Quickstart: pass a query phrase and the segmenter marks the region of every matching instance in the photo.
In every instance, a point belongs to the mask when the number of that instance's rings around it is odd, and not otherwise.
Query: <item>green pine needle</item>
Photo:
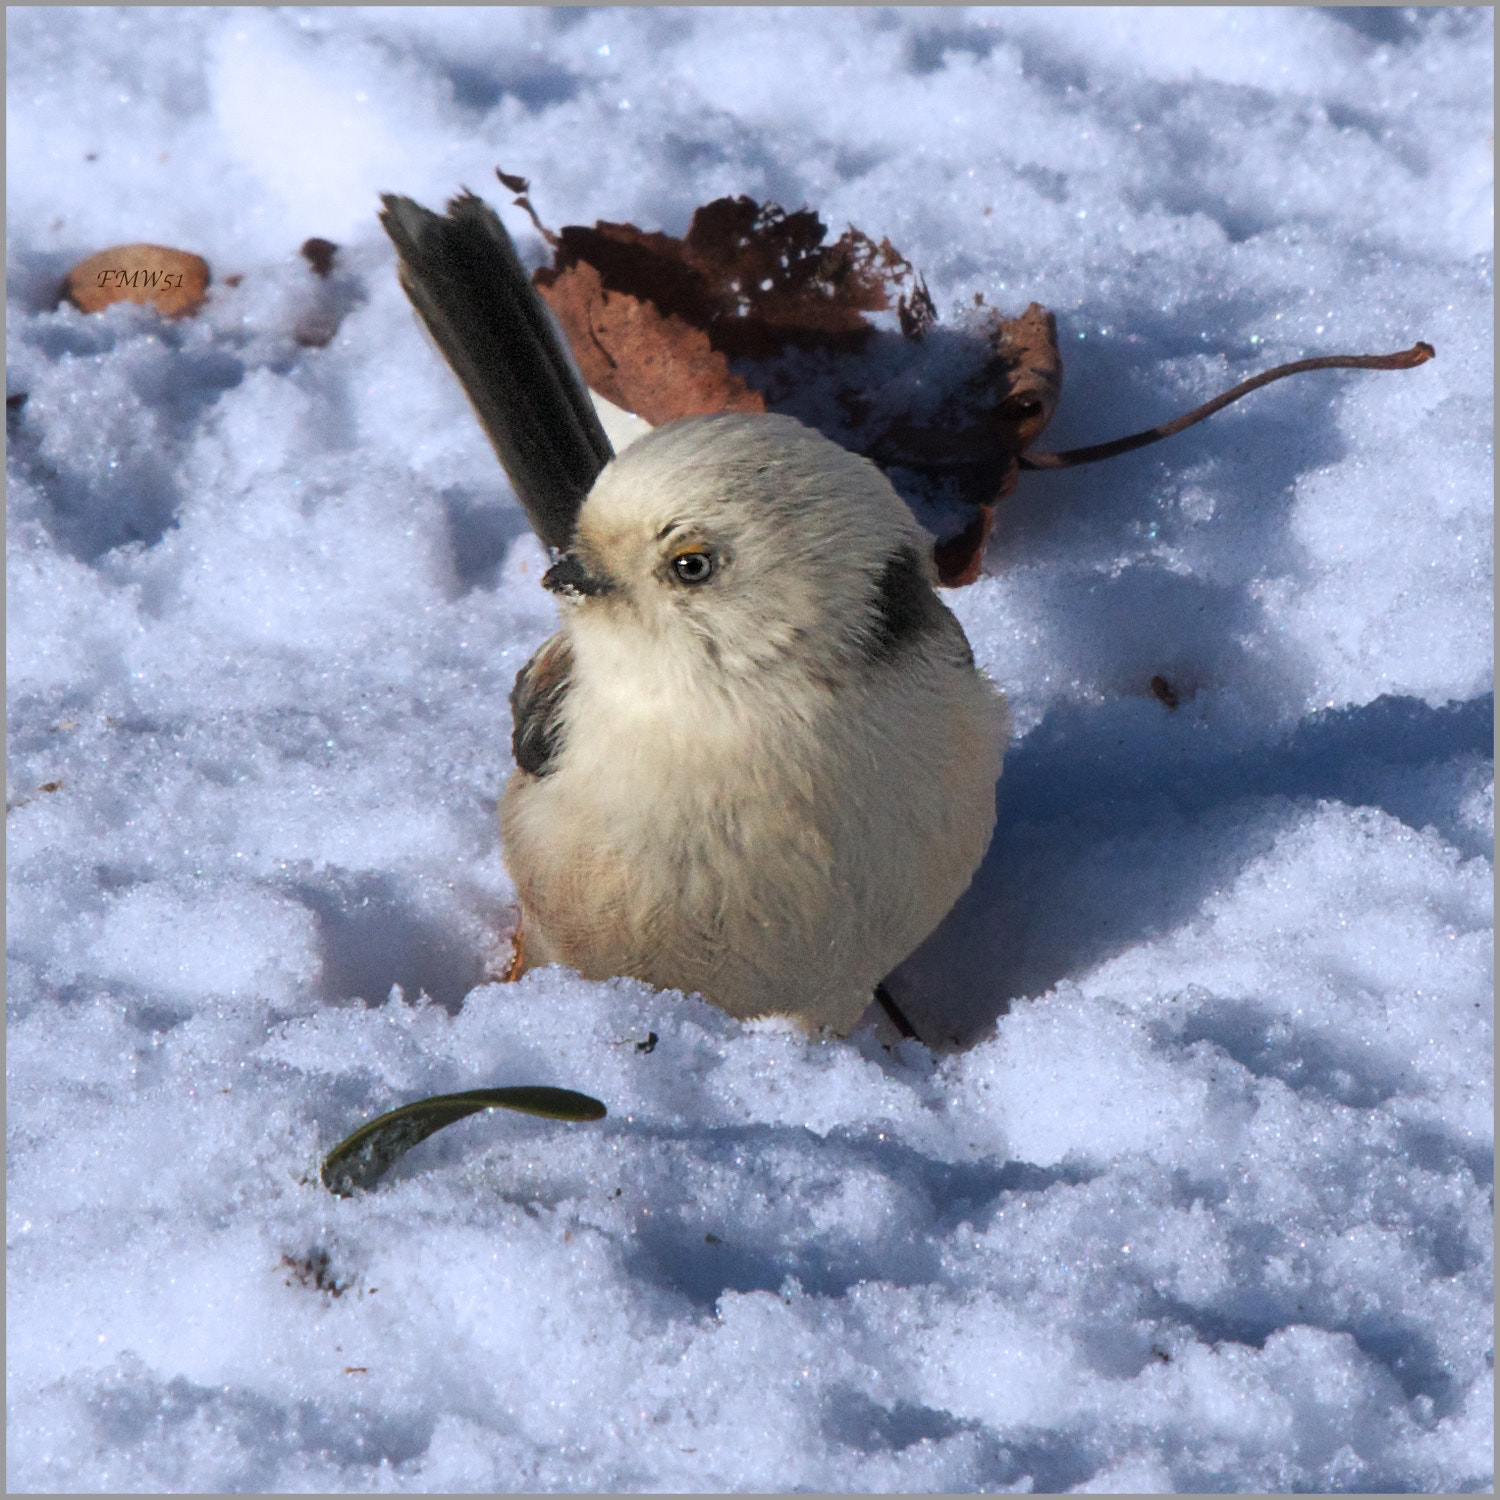
[[[588,1121],[603,1118],[607,1111],[603,1103],[580,1092],[545,1086],[520,1086],[503,1088],[479,1089],[430,1097],[398,1107],[359,1128],[330,1152],[321,1166],[321,1181],[336,1196],[350,1196],[358,1189],[371,1189],[400,1157],[431,1134],[475,1112],[493,1108],[504,1108],[563,1121]]]

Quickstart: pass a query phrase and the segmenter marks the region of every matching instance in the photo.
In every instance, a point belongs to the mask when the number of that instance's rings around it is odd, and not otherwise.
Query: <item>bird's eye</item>
[[[672,568],[677,578],[685,584],[695,585],[706,582],[714,572],[713,558],[708,551],[695,550],[680,554],[672,559]]]

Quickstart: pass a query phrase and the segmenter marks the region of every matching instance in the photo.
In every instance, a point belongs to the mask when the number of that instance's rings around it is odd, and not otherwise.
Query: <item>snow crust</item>
[[[17,9],[7,11],[8,249],[8,416],[8,1485],[26,1491],[1475,1491],[1492,1477],[1492,17],[1486,9]],[[943,318],[1038,300],[1058,313],[1067,380],[1046,447],[1075,447],[1153,424],[1282,359],[1434,343],[1438,359],[1408,374],[1320,374],[1270,388],[1171,442],[1094,468],[1028,476],[1002,509],[983,580],[950,600],[1017,713],[992,852],[968,897],[894,982],[935,1051],[867,1022],[849,1041],[811,1041],[782,1021],[739,1024],[697,999],[547,970],[500,986],[511,920],[494,807],[510,767],[508,687],[556,618],[536,544],[453,379],[416,327],[373,212],[382,189],[437,205],[465,185],[504,205],[494,167],[526,174],[550,223],[627,220],[681,234],[695,204],[741,191],[889,237],[925,273]],[[335,1201],[316,1182],[320,1156],[365,1118],[425,1093],[508,1083],[557,1083],[608,1103],[599,1125],[476,1116],[419,1146],[375,1193]],[[214,267],[213,299],[195,320],[54,306],[62,272],[99,248],[143,239],[201,252]],[[342,245],[333,277],[319,283],[296,252],[314,234]],[[324,348],[295,336],[319,318],[338,327]]]

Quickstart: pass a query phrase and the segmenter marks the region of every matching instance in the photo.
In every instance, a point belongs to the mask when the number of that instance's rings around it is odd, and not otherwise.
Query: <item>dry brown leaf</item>
[[[565,227],[555,238],[555,271],[562,277],[580,263],[595,267],[606,289],[650,301],[665,315],[674,315],[709,334],[713,347],[730,356],[764,357],[787,347],[860,348],[873,328],[863,314],[891,307],[891,291],[913,286],[906,313],[914,328],[926,327],[920,307],[931,308],[930,298],[918,295],[916,273],[886,240],[878,245],[852,227],[832,245],[823,245],[826,227],[810,209],[788,214],[778,206],[741,198],[720,198],[696,210],[684,239],[614,223]]]
[[[825,247],[826,228],[811,210],[792,213],[744,197],[718,199],[697,210],[684,239],[616,223],[565,227],[555,235],[538,220],[525,193],[526,179],[500,174],[554,249],[554,267],[537,272],[537,286],[561,320],[587,380],[603,396],[656,424],[679,417],[725,410],[764,411],[768,404],[731,370],[731,358],[764,359],[790,346],[844,352],[861,349],[875,329],[863,314],[890,308],[894,292],[903,330],[917,339],[934,321],[931,298],[911,267],[886,240],[877,245],[855,228]]]
[[[85,313],[96,312],[115,302],[154,303],[166,317],[193,316],[202,305],[211,274],[207,261],[192,253],[145,243],[114,247],[90,256],[73,267],[64,279],[62,295]]]
[[[561,323],[586,382],[600,395],[656,426],[679,417],[727,411],[766,411],[765,400],[731,372],[727,358],[712,348],[708,334],[676,314],[664,314],[653,301],[605,288],[600,272],[591,264],[577,261],[564,272],[540,270],[535,283]]]

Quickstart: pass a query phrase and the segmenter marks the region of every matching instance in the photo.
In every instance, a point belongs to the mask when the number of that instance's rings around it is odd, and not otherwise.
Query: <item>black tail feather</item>
[[[563,549],[569,542],[580,505],[613,451],[588,394],[570,362],[547,311],[521,263],[505,227],[493,210],[475,195],[465,193],[449,203],[447,216],[438,216],[405,196],[384,195],[381,222],[398,249],[402,285],[464,388],[538,536],[550,547]]]

